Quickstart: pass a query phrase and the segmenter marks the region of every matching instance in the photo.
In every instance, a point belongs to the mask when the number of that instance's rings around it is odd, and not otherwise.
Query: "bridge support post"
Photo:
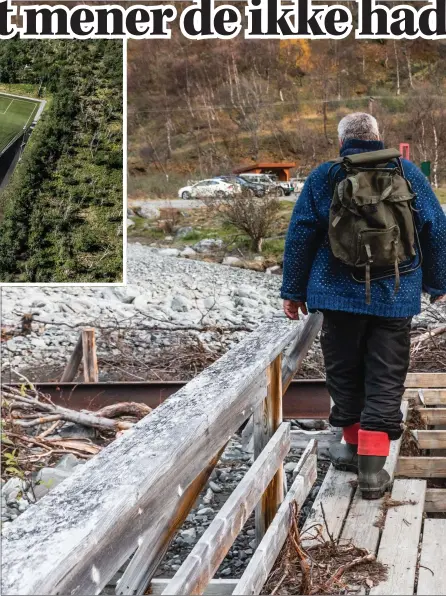
[[[281,354],[267,367],[267,376],[268,382],[266,398],[254,413],[254,458],[256,459],[278,428],[282,421],[282,367]],[[284,498],[284,476],[283,465],[281,465],[262,497],[255,511],[255,519],[256,541],[259,544]]]
[[[98,368],[95,338],[95,328],[87,328],[82,330],[83,367],[84,382],[89,383],[98,383]]]

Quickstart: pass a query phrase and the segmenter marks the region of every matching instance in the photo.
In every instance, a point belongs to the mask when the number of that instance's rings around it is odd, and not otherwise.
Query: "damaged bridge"
[[[264,324],[203,372],[159,403],[155,409],[25,512],[4,531],[2,549],[2,592],[9,595],[56,594],[98,594],[122,566],[129,562],[115,590],[119,594],[197,594],[264,594],[272,571],[280,563],[284,547],[296,540],[296,517],[316,481],[318,452],[334,437],[332,432],[293,435],[283,413],[287,390],[295,385],[292,380],[322,325],[321,315],[313,314],[298,323],[279,318]],[[406,433],[415,446],[416,456],[400,456],[401,440],[393,443],[386,467],[394,481],[391,495],[377,501],[362,501],[353,474],[329,469],[307,519],[302,521],[301,540],[294,549],[305,563],[314,540],[322,540],[331,545],[352,544],[367,562],[377,562],[387,570],[381,581],[346,586],[344,593],[400,594],[441,594],[446,582],[446,552],[444,544],[446,518],[436,515],[446,513],[446,490],[441,484],[446,475],[446,431],[435,427],[446,424],[446,374],[408,374],[403,409],[405,419],[415,411],[423,427]],[[243,423],[253,417],[254,462],[172,578],[152,579],[169,546],[207,482],[226,445]],[[249,516],[254,512],[256,548],[241,578],[214,579],[215,573]],[[282,464],[293,442],[305,448],[287,488]],[[333,582],[338,581],[345,569],[334,569]],[[300,399],[306,398],[302,383]]]

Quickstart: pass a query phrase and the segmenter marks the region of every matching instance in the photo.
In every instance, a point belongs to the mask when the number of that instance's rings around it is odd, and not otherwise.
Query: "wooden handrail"
[[[311,315],[304,321],[292,322],[280,317],[265,323],[100,453],[83,466],[78,466],[72,475],[24,513],[4,532],[2,544],[2,592],[11,595],[46,594],[97,594],[145,540],[151,540],[153,551],[159,553],[187,490],[240,426],[260,405],[267,395],[267,368],[291,341],[293,357],[299,363],[319,330],[318,315]],[[287,371],[293,368],[288,354]]]

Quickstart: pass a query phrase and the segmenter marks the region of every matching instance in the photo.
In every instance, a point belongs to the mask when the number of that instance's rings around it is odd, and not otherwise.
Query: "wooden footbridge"
[[[282,420],[282,397],[321,327],[321,315],[311,315],[302,323],[279,318],[267,323],[165,401],[149,415],[125,433],[19,517],[4,533],[2,548],[2,592],[7,595],[68,594],[80,596],[98,594],[122,566],[130,560],[116,588],[116,594],[260,594],[286,539],[293,519],[290,504],[303,505],[317,476],[317,441],[311,438],[295,470],[293,483],[287,490],[282,466],[291,444],[289,423]],[[400,442],[394,442],[385,468],[395,479],[389,508],[383,507],[383,501],[363,501],[357,492],[354,474],[329,469],[303,529],[319,523],[322,531],[366,549],[388,568],[387,579],[366,589],[372,594],[445,594],[446,577],[446,516],[446,489],[440,486],[446,475],[446,431],[434,427],[446,424],[446,374],[411,374],[407,378],[403,415],[407,418],[410,407],[417,409],[425,428],[412,431],[413,444],[419,448],[416,456],[400,457]],[[171,542],[203,488],[231,436],[252,415],[254,420],[254,463],[194,547],[173,578],[152,579]],[[255,511],[257,547],[241,579],[214,580],[214,575],[249,516]],[[325,446],[333,435],[322,434]],[[366,593],[363,585],[352,591]]]

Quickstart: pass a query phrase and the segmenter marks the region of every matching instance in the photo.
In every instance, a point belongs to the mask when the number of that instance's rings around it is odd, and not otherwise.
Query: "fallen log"
[[[59,415],[61,419],[80,424],[93,427],[113,430],[117,431],[122,430],[126,430],[132,427],[133,423],[126,421],[110,419],[94,413],[80,412],[40,401],[36,399],[27,397],[20,395],[15,392],[9,393],[4,391],[6,400],[9,396],[11,400],[11,407],[20,407],[20,405],[28,409],[31,408],[47,412],[52,415]],[[23,426],[23,421],[13,420],[13,423]]]

